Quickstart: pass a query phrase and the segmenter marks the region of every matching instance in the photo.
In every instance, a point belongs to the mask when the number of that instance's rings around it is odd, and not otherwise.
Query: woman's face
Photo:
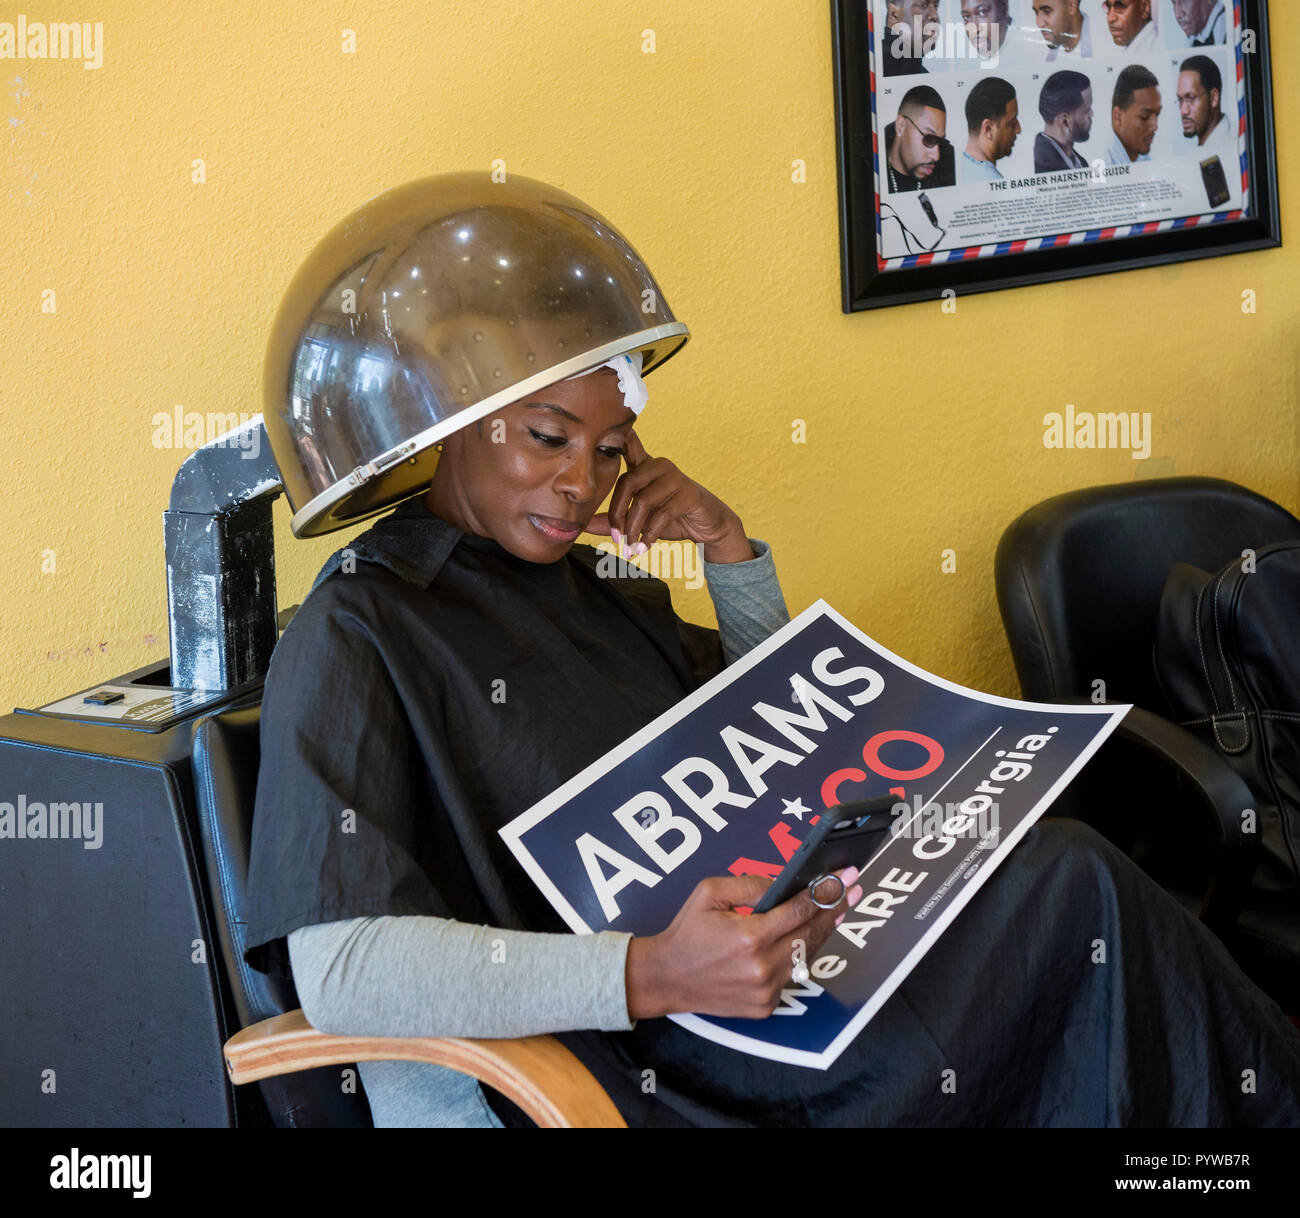
[[[619,475],[628,434],[637,417],[625,405],[615,369],[603,368],[590,375],[552,385],[448,437],[425,501],[431,511],[467,533],[490,537],[516,556],[538,563],[552,563],[563,557],[611,491]]]

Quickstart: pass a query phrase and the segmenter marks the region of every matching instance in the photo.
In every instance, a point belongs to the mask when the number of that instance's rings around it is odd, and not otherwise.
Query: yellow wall
[[[556,183],[605,213],[642,252],[693,340],[648,382],[652,398],[639,431],[652,455],[665,455],[737,508],[751,534],[771,541],[792,613],[820,595],[885,644],[922,665],[994,692],[1016,692],[993,592],[992,557],[1001,530],[1026,505],[1066,489],[1154,474],[1211,474],[1240,481],[1300,511],[1296,391],[1299,247],[961,299],[952,317],[933,303],[847,316],[841,313],[829,8],[825,2],[494,0],[383,0],[168,6],[81,1],[28,14],[35,20],[104,21],[104,66],[94,71],[70,61],[3,61],[5,297],[0,387],[5,462],[0,519],[6,550],[0,638],[0,707],[37,704],[161,657],[167,646],[161,515],[182,452],[152,446],[157,411],[260,411],[259,377],[269,323],[288,279],[320,235],[369,196],[419,176],[506,160],[507,170]],[[1044,450],[1042,417],[1072,402],[1078,410],[1148,409],[1153,415],[1154,454]],[[322,560],[357,530],[307,542],[293,540],[284,499],[276,503],[281,606],[301,600]],[[1282,198],[1300,198],[1300,78],[1284,69],[1275,85]],[[1297,45],[1300,5],[1271,5],[1275,47]],[[713,622],[706,591],[674,592],[683,615]],[[1258,314],[1241,314],[1243,289],[1258,292]],[[807,420],[808,443],[791,443],[793,419]],[[343,29],[356,29],[357,54],[341,54]],[[943,549],[957,550],[957,573],[941,573]],[[795,158],[807,162],[807,184],[790,181]],[[190,181],[195,157],[206,161],[206,184]],[[656,31],[657,53],[641,52],[645,28]],[[57,313],[41,312],[44,290],[54,289]]]

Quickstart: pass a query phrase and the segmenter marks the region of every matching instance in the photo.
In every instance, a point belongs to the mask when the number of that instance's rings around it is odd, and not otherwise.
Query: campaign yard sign
[[[820,599],[775,634],[500,830],[505,842],[575,933],[612,930],[652,936],[666,928],[699,880],[717,874],[775,875],[828,807],[891,792],[897,797],[889,836],[872,859],[860,861],[862,897],[809,964],[809,980],[786,988],[776,1012],[764,1021],[678,1014],[669,1017],[712,1041],[766,1058],[823,1070],[831,1065],[1130,709],[1127,705],[1057,705],[1030,703],[979,693],[925,672],[882,647]]]

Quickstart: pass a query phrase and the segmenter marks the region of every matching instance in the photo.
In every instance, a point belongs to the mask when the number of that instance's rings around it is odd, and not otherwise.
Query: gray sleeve
[[[308,1022],[322,1032],[353,1035],[505,1038],[579,1029],[627,1030],[635,1026],[627,1011],[625,969],[630,933],[607,932],[585,935],[512,931],[429,916],[372,916],[315,924],[293,930],[287,938],[296,991]]]
[[[704,574],[715,609],[725,661],[729,665],[791,620],[776,572],[769,544],[761,540],[749,538],[756,557],[751,560],[733,563],[711,563],[701,558]]]

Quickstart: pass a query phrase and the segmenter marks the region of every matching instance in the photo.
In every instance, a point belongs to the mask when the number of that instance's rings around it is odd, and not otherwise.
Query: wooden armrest
[[[551,1035],[511,1039],[416,1038],[328,1035],[315,1029],[307,1021],[301,1008],[248,1026],[230,1038],[223,1048],[229,1076],[236,1085],[317,1067],[373,1060],[402,1060],[442,1065],[474,1077],[505,1095],[541,1127],[627,1127],[624,1120],[599,1082],[573,1053]]]

